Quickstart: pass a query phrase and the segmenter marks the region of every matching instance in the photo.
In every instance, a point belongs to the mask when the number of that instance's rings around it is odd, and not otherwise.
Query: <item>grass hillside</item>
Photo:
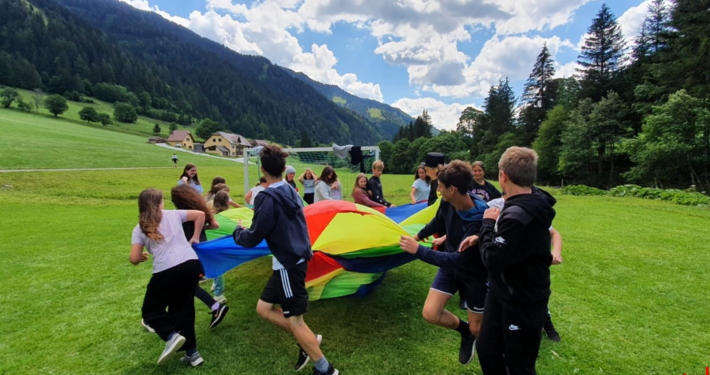
[[[95,168],[126,167],[171,167],[172,150],[163,148],[147,143],[147,137],[106,130],[100,125],[96,128],[82,125],[60,118],[47,117],[8,109],[0,109],[0,123],[3,135],[0,139],[0,169]],[[181,163],[194,162],[200,165],[242,166],[236,163],[189,153],[177,152]]]
[[[88,103],[76,102],[67,100],[69,109],[58,117],[77,121],[84,124],[88,124],[81,120],[78,113],[85,107],[91,107],[100,113],[107,113],[112,117],[113,124],[104,128],[123,131],[129,133],[138,135],[153,136],[153,128],[156,123],[161,127],[161,131],[160,136],[166,138],[170,135],[169,123],[163,121],[142,116],[138,116],[137,122],[133,124],[129,124],[116,121],[113,117],[114,108],[113,104],[101,101],[87,96],[86,99],[91,99],[95,103]],[[16,89],[25,101],[32,104],[34,109],[34,103],[32,100],[33,92],[28,90]],[[38,112],[34,112],[50,117],[54,117],[48,110],[41,106]],[[178,129],[186,129],[194,131],[194,126],[189,127],[178,125]],[[102,127],[101,123],[92,123],[91,126],[98,127]],[[15,103],[12,107],[16,107]]]
[[[0,272],[0,374],[291,374],[297,351],[294,341],[282,331],[261,320],[253,310],[270,272],[271,261],[263,257],[226,273],[226,295],[231,309],[223,324],[210,332],[208,310],[197,300],[196,328],[198,347],[206,362],[199,370],[185,367],[176,360],[160,367],[154,364],[164,345],[156,336],[144,332],[139,325],[141,303],[151,272],[151,264],[129,265],[130,234],[137,221],[137,196],[145,187],[156,187],[168,193],[180,174],[174,169],[60,172],[0,173],[0,192],[0,258],[4,259]],[[554,344],[543,338],[537,368],[539,374],[700,374],[709,362],[710,337],[707,333],[710,244],[707,240],[710,210],[632,198],[558,196],[556,226],[564,238],[563,264],[552,268],[551,312],[563,342]],[[379,289],[367,297],[314,301],[305,319],[313,330],[324,335],[323,351],[344,374],[481,374],[477,361],[463,368],[458,362],[458,334],[425,323],[420,313],[436,268],[416,261],[390,271]],[[169,165],[170,151],[145,143],[145,138],[7,110],[0,110],[0,168],[117,167],[149,167]],[[193,161],[204,184],[217,175],[225,176],[234,200],[241,202],[242,164],[179,153],[182,162]],[[385,196],[397,204],[407,204],[412,175],[382,175]],[[447,308],[462,317],[455,297]]]

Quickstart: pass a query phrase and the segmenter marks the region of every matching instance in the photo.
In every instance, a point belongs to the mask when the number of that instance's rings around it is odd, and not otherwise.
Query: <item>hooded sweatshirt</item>
[[[552,207],[557,201],[541,189],[542,193],[522,194],[508,198],[497,222],[491,219],[484,219],[479,238],[481,257],[489,273],[490,293],[501,301],[509,303],[547,303],[550,293],[550,278],[549,267],[552,261],[549,229],[556,213]]]
[[[447,269],[451,269],[456,277],[461,279],[485,282],[488,277],[487,271],[481,260],[478,245],[459,253],[458,248],[463,239],[469,236],[478,234],[482,224],[483,214],[488,207],[483,201],[474,194],[469,192],[470,197],[475,205],[469,210],[464,212],[458,211],[448,202],[442,200],[434,219],[423,228],[416,236],[421,239],[425,238],[435,233],[447,236],[443,249],[436,251],[420,245],[415,255],[423,261]]]
[[[255,209],[251,227],[247,229],[238,226],[233,233],[233,237],[236,244],[248,248],[255,247],[265,239],[270,250],[276,259],[284,268],[288,269],[299,263],[302,259],[309,260],[313,257],[301,199],[296,191],[284,182],[276,186],[271,186],[260,193],[255,200]]]

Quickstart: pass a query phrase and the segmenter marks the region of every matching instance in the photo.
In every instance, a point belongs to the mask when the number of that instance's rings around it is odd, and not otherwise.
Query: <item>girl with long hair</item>
[[[489,182],[485,180],[485,174],[486,172],[484,163],[481,161],[476,161],[472,164],[473,178],[469,190],[480,197],[487,202],[493,199],[500,198],[502,197],[501,192]]]
[[[230,192],[230,188],[224,183],[216,183],[218,184],[213,184],[210,190],[204,199],[206,199],[207,207],[210,209],[212,209],[213,202],[215,197],[218,192],[223,191]],[[230,199],[228,203],[231,207],[237,208],[241,208],[242,206],[236,202]]]
[[[218,229],[219,225],[215,219],[213,213],[207,206],[203,198],[195,191],[186,185],[183,185],[172,188],[171,192],[171,200],[177,209],[192,209],[201,211],[205,213],[205,221],[208,227],[205,229]],[[195,289],[195,296],[203,302],[210,309],[213,316],[210,325],[210,329],[214,328],[219,325],[228,311],[228,307],[223,305],[227,300],[223,295],[223,278],[221,293],[216,293],[214,298],[207,292],[198,285]],[[191,237],[195,229],[193,223],[183,223],[183,229],[187,237]],[[204,228],[199,234],[201,243],[208,240]],[[215,278],[215,285],[219,282]]]
[[[197,255],[190,244],[200,242],[200,234],[205,222],[205,212],[197,210],[164,210],[163,193],[155,189],[146,189],[139,196],[139,224],[133,229],[131,250],[129,260],[132,264],[137,265],[149,259],[149,253],[153,255],[153,272],[145,294],[142,310],[143,321],[153,329],[166,344],[158,360],[158,365],[178,351],[185,350],[186,354],[183,360],[195,367],[205,362],[197,351],[194,326],[195,318],[194,302],[195,290],[202,270]],[[194,222],[194,233],[188,242],[182,227],[185,222]]]
[[[425,166],[420,165],[417,169],[417,174],[411,189],[410,196],[412,204],[428,200],[429,195],[431,187],[430,184],[431,179],[427,175]]]
[[[336,199],[333,193],[333,190],[337,190],[340,185],[338,181],[338,177],[334,170],[331,166],[326,166],[323,170],[321,175],[318,180],[315,187],[314,203],[324,200],[334,200]]]
[[[318,179],[310,168],[307,168],[302,175],[300,175],[298,179],[300,183],[304,186],[304,191],[303,200],[309,204],[313,204],[314,202],[315,185]]]
[[[385,207],[385,206],[370,199],[367,191],[367,187],[368,177],[363,173],[359,173],[356,178],[354,186],[352,192],[352,196],[355,203],[363,205],[370,207]]]
[[[204,190],[197,174],[197,169],[195,164],[188,163],[185,167],[181,176],[178,182],[177,186],[184,184],[188,185],[197,191],[201,195],[203,194]]]

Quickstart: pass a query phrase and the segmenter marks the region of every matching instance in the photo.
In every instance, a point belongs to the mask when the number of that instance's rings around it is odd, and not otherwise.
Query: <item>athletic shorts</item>
[[[297,316],[305,314],[308,310],[309,306],[308,294],[306,288],[305,282],[308,263],[305,261],[288,269],[274,270],[261,295],[260,299],[265,302],[273,304],[279,304],[283,310],[284,317],[288,318],[292,316]]]
[[[452,296],[458,291],[463,299],[467,304],[469,311],[478,314],[482,314],[484,310],[485,302],[488,289],[488,283],[480,281],[468,280],[457,278],[451,270],[439,268],[430,288]]]

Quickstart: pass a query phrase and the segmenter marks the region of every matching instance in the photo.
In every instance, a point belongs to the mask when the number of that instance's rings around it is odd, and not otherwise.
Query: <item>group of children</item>
[[[510,147],[499,161],[499,178],[502,194],[484,178],[484,163],[470,164],[457,159],[445,165],[444,154],[430,153],[417,171],[410,196],[412,203],[427,201],[431,204],[441,195],[441,202],[434,218],[415,237],[401,236],[400,247],[421,260],[439,267],[421,313],[427,322],[457,331],[460,335],[459,361],[463,364],[472,362],[476,349],[484,374],[534,374],[543,326],[551,325],[547,304],[550,294],[549,265],[561,262],[561,239],[551,224],[555,214],[553,197],[534,186],[537,167],[537,154],[528,148]],[[273,256],[272,273],[257,303],[257,312],[263,318],[294,336],[300,348],[295,370],[301,370],[311,359],[315,363],[314,374],[339,374],[320,349],[322,336],[313,333],[302,318],[309,308],[305,279],[308,263],[313,255],[302,204],[342,196],[342,188],[333,169],[327,166],[319,178],[308,168],[298,179],[304,187],[304,198],[300,197],[294,185],[295,169],[286,165],[287,153],[275,145],[268,145],[260,151],[262,179],[258,190],[248,198],[254,209],[251,228],[237,227],[232,235],[235,243],[244,247],[253,247],[265,240]],[[154,256],[153,271],[143,306],[143,319],[166,343],[158,364],[177,351],[185,350],[184,361],[196,366],[204,362],[196,350],[193,299],[200,291],[198,282],[202,269],[191,244],[204,240],[204,230],[218,226],[213,215],[221,209],[239,205],[230,200],[224,181],[215,180],[209,193],[212,209],[207,209],[194,165],[188,165],[172,195],[177,211],[164,210],[161,192],[153,189],[145,190],[139,197],[140,222],[134,230],[130,262],[137,264],[149,259],[144,247]],[[394,207],[383,196],[380,178],[385,164],[376,160],[370,180],[363,174],[357,175],[352,193],[355,202],[371,206]],[[446,310],[444,305],[458,291],[467,309],[467,321]],[[208,299],[205,303],[216,312],[213,322],[223,319],[227,307]],[[439,252],[419,244],[432,236]],[[175,199],[188,192],[194,193],[193,199]]]

